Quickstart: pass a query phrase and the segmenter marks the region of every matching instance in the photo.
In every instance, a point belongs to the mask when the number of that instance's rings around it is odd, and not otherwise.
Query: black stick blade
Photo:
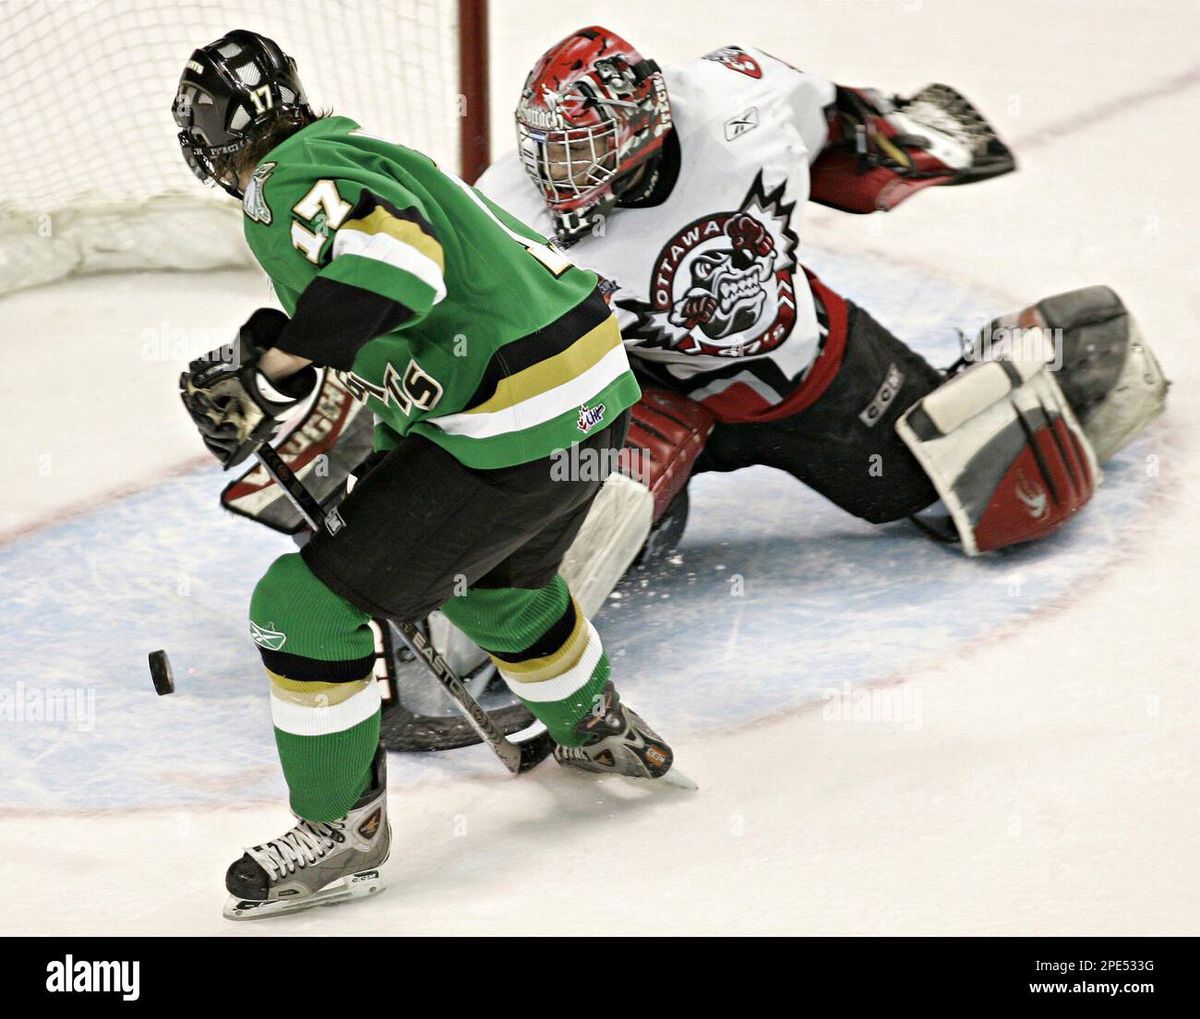
[[[521,749],[520,765],[517,774],[523,773],[535,767],[552,754],[556,742],[547,730],[543,732],[527,740],[516,743]]]
[[[172,668],[165,650],[157,650],[149,653],[148,660],[151,677],[157,694],[161,696],[173,693],[175,689]]]

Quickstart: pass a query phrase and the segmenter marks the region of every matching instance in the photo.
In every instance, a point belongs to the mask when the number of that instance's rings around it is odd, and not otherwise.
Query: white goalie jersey
[[[678,173],[665,198],[658,203],[616,208],[568,249],[570,258],[610,281],[625,343],[640,372],[702,403],[721,421],[750,421],[780,416],[805,404],[804,394],[829,332],[829,316],[798,261],[799,221],[809,194],[809,167],[827,141],[826,108],[835,101],[834,83],[800,71],[756,48],[725,47],[680,67],[664,69],[675,127],[664,151],[662,174]],[[549,237],[554,224],[537,188],[512,152],[490,167],[476,185],[489,198]]]

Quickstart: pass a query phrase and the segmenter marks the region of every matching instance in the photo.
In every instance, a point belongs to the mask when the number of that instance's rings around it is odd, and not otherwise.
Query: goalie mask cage
[[[213,268],[251,264],[241,233],[239,204],[218,188],[203,186],[187,168],[179,149],[170,108],[184,63],[194,49],[235,28],[248,28],[272,38],[295,60],[312,107],[352,117],[366,130],[426,153],[471,182],[487,165],[487,0],[95,0],[8,0],[0,5],[0,75],[4,96],[0,125],[0,294],[57,279],[72,272]]]

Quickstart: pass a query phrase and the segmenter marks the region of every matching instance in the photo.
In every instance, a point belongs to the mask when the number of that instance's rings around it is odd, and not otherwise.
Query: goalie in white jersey
[[[910,99],[888,100],[872,90],[839,86],[753,48],[726,47],[676,68],[660,69],[612,31],[594,26],[572,34],[544,53],[528,76],[516,112],[520,148],[488,169],[477,185],[491,200],[566,248],[570,259],[604,276],[644,397],[633,409],[626,468],[637,480],[610,477],[562,566],[585,612],[595,611],[646,541],[655,552],[669,546],[685,525],[689,474],[763,464],[787,471],[851,514],[879,523],[910,517],[971,555],[1051,534],[1087,502],[1100,480],[1099,466],[1162,409],[1167,383],[1118,295],[1099,285],[1048,298],[988,326],[978,350],[948,372],[937,371],[856,305],[833,292],[803,267],[798,241],[805,202],[814,201],[852,213],[884,212],[927,186],[974,182],[1015,169],[1013,156],[978,111],[947,85],[928,86]],[[364,454],[354,441],[371,427],[332,378],[309,418],[292,433],[297,465],[329,452],[329,492]],[[283,498],[246,476],[225,491],[226,506],[283,530],[298,530]],[[433,642],[460,673],[487,668],[484,654],[435,612],[429,623]],[[413,735],[426,730],[396,710],[390,749],[459,745],[470,738]],[[1002,339],[1023,339],[1007,352]]]
[[[1118,297],[1104,286],[1048,298],[984,330],[989,342],[1030,326],[1057,337],[1056,349],[966,359],[951,376],[936,370],[857,306],[822,285],[800,262],[799,220],[808,199],[851,212],[885,211],[923,187],[976,181],[1015,169],[1011,153],[975,108],[947,85],[929,86],[910,99],[888,101],[872,90],[841,87],[753,48],[725,47],[680,67],[661,70],[614,32],[594,25],[549,48],[528,76],[516,112],[519,154],[500,159],[478,181],[479,190],[568,249],[573,260],[607,277],[625,341],[646,390],[627,444],[649,452],[656,519],[684,494],[688,472],[766,464],[786,470],[852,514],[879,524],[927,511],[972,554],[1052,533],[1086,502],[1100,479],[1097,462],[1114,453],[1161,408],[1166,383]]]

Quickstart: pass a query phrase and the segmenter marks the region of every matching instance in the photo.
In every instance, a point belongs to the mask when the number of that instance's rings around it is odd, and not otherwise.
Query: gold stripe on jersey
[[[385,234],[402,243],[407,244],[435,263],[440,271],[444,272],[445,266],[444,254],[441,244],[421,226],[423,222],[415,211],[410,219],[402,212],[396,215],[382,205],[376,205],[368,215],[346,221],[340,226],[339,231],[354,231],[371,236]]]
[[[497,384],[493,395],[484,402],[461,412],[467,414],[483,414],[507,409],[560,386],[581,375],[601,362],[608,353],[623,343],[616,317],[610,316],[561,352],[500,380]]]

